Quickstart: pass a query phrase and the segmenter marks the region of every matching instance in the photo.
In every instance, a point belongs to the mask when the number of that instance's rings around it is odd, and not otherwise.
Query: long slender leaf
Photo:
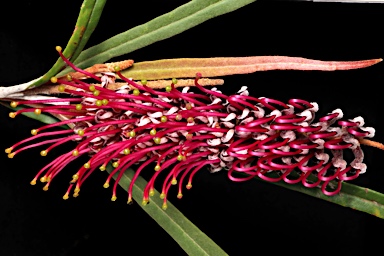
[[[105,4],[106,0],[84,0],[82,5],[80,11],[75,27],[74,31],[65,48],[63,53],[67,58],[71,58],[73,62],[73,60],[80,54],[89,38],[96,26],[101,15],[103,8]],[[65,67],[64,61],[59,57],[58,59],[51,69],[46,72],[47,73],[35,80],[30,84],[28,88],[32,87],[36,87],[41,85],[47,82],[51,77],[56,75],[59,72]]]
[[[228,255],[204,233],[200,230],[168,201],[166,210],[162,209],[163,200],[159,198],[159,192],[155,190],[155,194],[151,199],[149,204],[144,206],[139,204],[142,208],[147,213],[175,240],[188,255],[216,255],[214,256]],[[136,202],[141,202],[144,190],[147,183],[143,178],[139,177],[135,180],[132,195]],[[130,169],[123,174],[119,184],[126,191],[134,175],[134,171]],[[110,164],[107,168],[108,173],[112,170]]]
[[[75,61],[77,57],[78,57],[84,48],[89,39],[91,35],[94,31],[98,23],[107,0],[96,0],[95,4],[92,10],[88,23],[80,41],[78,46],[74,52],[71,58],[71,61]]]
[[[337,194],[332,196],[328,196],[323,194],[320,188],[308,188],[304,187],[301,183],[291,184],[286,183],[282,181],[277,182],[273,182],[273,184],[292,190],[306,194],[326,201],[356,210],[371,214],[377,217],[384,219],[384,194],[378,192],[373,190],[355,185],[350,183],[344,182],[342,185],[341,191]],[[259,180],[264,181],[263,179],[257,178]]]
[[[128,30],[109,39],[82,52],[76,60],[74,64],[80,68],[86,68],[98,63],[103,63],[114,57],[120,56],[131,52],[161,40],[171,37],[189,29],[210,19],[226,13],[231,12],[246,5],[256,1],[257,0],[194,0],[179,7],[168,13],[158,17],[144,24]],[[62,76],[72,71],[69,67],[58,74],[58,76]]]

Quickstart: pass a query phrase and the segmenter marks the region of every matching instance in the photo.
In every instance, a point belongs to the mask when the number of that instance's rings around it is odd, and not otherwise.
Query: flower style
[[[376,131],[372,128],[364,126],[364,120],[361,116],[350,120],[343,120],[343,111],[337,109],[314,122],[318,107],[316,103],[294,98],[285,103],[270,98],[250,96],[245,85],[236,94],[228,96],[216,88],[207,89],[200,85],[199,81],[202,75],[198,72],[195,79],[195,88],[185,86],[180,92],[176,87],[176,78],[163,90],[156,90],[147,86],[147,81],[136,82],[123,76],[117,66],[114,72],[104,72],[101,77],[75,67],[57,48],[61,58],[72,68],[100,84],[92,84],[70,76],[58,79],[54,77],[51,81],[59,84],[59,91],[71,95],[71,97],[16,101],[11,102],[12,107],[22,104],[45,104],[41,107],[25,108],[9,114],[12,118],[23,112],[46,113],[65,116],[64,120],[32,130],[32,137],[23,140],[5,150],[10,159],[27,148],[50,145],[40,152],[43,157],[57,146],[70,141],[78,141],[77,147],[62,155],[41,169],[31,182],[33,186],[38,179],[45,183],[44,190],[47,190],[54,177],[62,171],[68,163],[82,155],[89,154],[89,160],[75,173],[67,191],[63,197],[67,200],[72,189],[74,198],[78,196],[82,183],[98,168],[103,172],[111,162],[113,169],[107,177],[104,187],[108,188],[112,178],[116,176],[112,191],[112,201],[116,200],[116,187],[127,168],[139,165],[128,189],[128,203],[132,203],[132,194],[133,184],[145,167],[154,165],[153,175],[146,185],[143,196],[143,205],[147,204],[154,193],[154,183],[161,172],[168,172],[162,184],[163,209],[167,209],[167,196],[171,185],[178,185],[178,198],[182,198],[182,187],[187,178],[187,189],[191,189],[193,176],[205,166],[209,166],[211,173],[226,169],[229,179],[236,181],[245,181],[255,177],[272,182],[283,181],[290,184],[299,183],[308,188],[320,187],[323,194],[331,196],[336,194],[341,190],[342,182],[354,179],[365,172],[367,168],[363,162],[364,154],[360,145],[373,143],[363,138],[372,138]],[[108,85],[115,84],[116,75],[124,81],[124,85],[115,89],[109,89]],[[70,130],[46,131],[63,125],[71,126]]]

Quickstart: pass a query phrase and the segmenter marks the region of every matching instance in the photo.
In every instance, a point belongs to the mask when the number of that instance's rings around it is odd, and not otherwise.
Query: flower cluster
[[[315,121],[315,114],[318,110],[318,104],[299,99],[292,99],[285,103],[265,97],[251,97],[245,85],[234,95],[225,95],[216,88],[207,89],[199,84],[200,74],[196,74],[195,87],[185,87],[180,91],[174,87],[178,80],[174,79],[164,90],[155,90],[147,86],[146,81],[136,82],[123,76],[116,66],[116,72],[106,72],[100,77],[79,69],[63,56],[59,49],[60,55],[68,65],[97,82],[93,84],[70,77],[60,79],[54,78],[50,81],[60,84],[58,90],[71,96],[67,97],[20,101],[12,101],[12,107],[23,104],[43,104],[37,108],[25,108],[9,114],[11,118],[23,112],[48,113],[65,116],[65,120],[32,130],[33,136],[17,143],[6,150],[10,159],[23,150],[33,147],[50,145],[40,152],[43,157],[56,147],[71,140],[78,142],[73,150],[62,155],[41,169],[30,184],[35,184],[38,179],[45,183],[44,189],[47,190],[54,177],[62,171],[68,163],[82,155],[89,155],[89,160],[75,173],[67,191],[63,198],[67,199],[73,188],[73,196],[78,196],[82,184],[96,169],[105,170],[110,163],[113,167],[103,187],[109,187],[112,177],[117,176],[112,190],[112,201],[116,200],[116,186],[127,168],[134,166],[138,166],[128,189],[128,203],[132,202],[132,186],[142,170],[150,165],[154,166],[153,174],[144,191],[143,204],[149,203],[149,198],[154,192],[154,183],[161,172],[168,172],[163,182],[161,196],[164,200],[165,210],[168,191],[172,185],[178,185],[178,198],[182,198],[182,185],[187,183],[186,187],[191,189],[193,176],[205,166],[209,166],[211,172],[226,170],[230,179],[234,181],[244,181],[256,177],[272,182],[283,181],[291,184],[300,183],[307,188],[320,187],[322,192],[327,195],[334,195],[339,192],[343,181],[354,179],[366,171],[366,166],[363,162],[364,155],[360,144],[364,137],[373,137],[375,132],[374,128],[365,128],[362,116],[349,120],[342,120],[343,114],[339,108]],[[117,76],[124,81],[125,85],[113,90],[107,88],[109,84],[115,83]],[[68,130],[49,130],[64,125],[68,125],[72,128]]]

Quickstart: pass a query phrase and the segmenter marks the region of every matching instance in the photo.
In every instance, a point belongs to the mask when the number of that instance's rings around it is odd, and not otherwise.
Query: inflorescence
[[[41,169],[31,182],[33,186],[38,179],[45,183],[44,190],[47,190],[54,177],[62,171],[68,163],[83,155],[89,155],[89,160],[75,173],[67,191],[63,198],[67,199],[73,188],[73,197],[78,196],[82,183],[97,169],[104,171],[110,163],[113,168],[105,182],[104,187],[108,188],[113,176],[117,176],[112,193],[112,201],[116,200],[116,186],[124,173],[130,166],[139,165],[128,189],[128,203],[132,203],[132,194],[133,184],[145,167],[154,164],[153,175],[146,185],[143,196],[143,204],[147,204],[154,191],[155,180],[161,172],[168,172],[164,180],[160,197],[164,199],[163,209],[166,209],[167,194],[172,185],[178,185],[178,198],[182,198],[182,187],[186,179],[187,189],[191,189],[193,176],[205,166],[209,166],[211,173],[224,169],[232,181],[245,181],[255,177],[272,182],[283,181],[290,184],[300,183],[307,188],[319,187],[325,195],[335,195],[340,191],[342,182],[354,179],[367,170],[363,160],[364,156],[360,143],[364,137],[371,138],[376,131],[372,128],[365,128],[363,117],[357,117],[351,120],[343,120],[343,111],[337,109],[314,122],[319,105],[299,99],[292,99],[285,103],[270,98],[250,96],[245,85],[236,94],[227,96],[216,88],[207,89],[198,84],[201,74],[197,73],[195,80],[196,91],[186,86],[180,91],[175,88],[176,78],[163,90],[154,90],[147,86],[144,80],[140,84],[123,76],[117,67],[114,73],[104,73],[100,77],[77,68],[63,55],[59,46],[57,49],[62,59],[72,68],[94,80],[99,84],[92,84],[69,77],[65,79],[51,78],[52,82],[59,84],[59,91],[72,95],[67,98],[11,102],[12,107],[24,104],[43,104],[42,108],[25,108],[9,114],[12,118],[23,112],[59,114],[66,116],[67,120],[46,125],[31,131],[33,136],[19,142],[5,150],[10,159],[25,149],[45,145],[40,155],[45,156],[57,146],[70,141],[78,141],[77,146],[73,150],[62,155]],[[108,89],[107,85],[116,81],[116,75],[127,84],[115,90]],[[73,129],[48,131],[63,125],[68,125]],[[352,153],[352,160],[344,159],[343,154],[348,150]]]

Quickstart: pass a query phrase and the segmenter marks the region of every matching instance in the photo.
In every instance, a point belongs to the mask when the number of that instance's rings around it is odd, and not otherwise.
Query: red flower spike
[[[366,171],[366,166],[363,162],[363,154],[360,144],[368,141],[364,137],[372,138],[375,132],[374,128],[366,128],[361,117],[350,120],[341,120],[343,114],[340,108],[314,122],[315,114],[318,110],[317,104],[298,99],[291,99],[287,103],[264,97],[256,98],[248,95],[246,87],[242,87],[237,94],[226,96],[215,88],[210,89],[204,88],[199,84],[201,74],[197,73],[195,81],[196,88],[185,87],[180,91],[175,88],[176,79],[162,91],[149,88],[144,81],[141,85],[122,75],[116,67],[116,74],[128,84],[116,90],[106,89],[108,84],[115,81],[110,72],[101,78],[79,69],[63,56],[59,48],[59,54],[67,64],[77,71],[99,82],[103,81],[101,86],[96,87],[86,82],[75,79],[65,80],[51,79],[60,84],[60,91],[70,93],[72,97],[68,98],[12,102],[10,106],[15,107],[19,104],[41,104],[50,105],[39,108],[24,109],[10,114],[11,118],[22,112],[65,114],[69,119],[32,130],[33,137],[21,141],[5,150],[10,158],[26,149],[43,145],[50,145],[40,154],[45,155],[56,147],[71,140],[78,141],[77,148],[62,155],[40,170],[31,182],[32,186],[39,179],[46,184],[43,190],[47,190],[50,183],[72,161],[81,155],[88,154],[90,158],[75,174],[63,198],[67,200],[72,189],[74,197],[78,196],[82,184],[96,169],[105,170],[107,164],[111,163],[114,168],[107,178],[104,187],[108,187],[113,176],[117,175],[112,191],[112,201],[117,200],[116,187],[125,170],[134,165],[139,165],[128,189],[128,203],[132,203],[132,191],[134,183],[143,170],[151,164],[155,164],[152,176],[144,190],[143,205],[147,204],[153,194],[155,183],[160,173],[167,172],[166,177],[162,184],[162,192],[160,197],[164,199],[163,209],[167,208],[167,197],[170,187],[177,184],[178,190],[177,198],[183,198],[182,189],[187,178],[187,189],[191,189],[193,176],[205,166],[209,166],[212,173],[225,168],[230,179],[237,182],[244,181],[257,177],[270,182],[283,181],[290,184],[301,183],[308,188],[318,187],[326,195],[332,196],[339,192],[343,181],[353,180]],[[351,150],[356,159],[348,163],[343,157],[343,150]],[[45,131],[62,125],[69,125],[73,131]]]

